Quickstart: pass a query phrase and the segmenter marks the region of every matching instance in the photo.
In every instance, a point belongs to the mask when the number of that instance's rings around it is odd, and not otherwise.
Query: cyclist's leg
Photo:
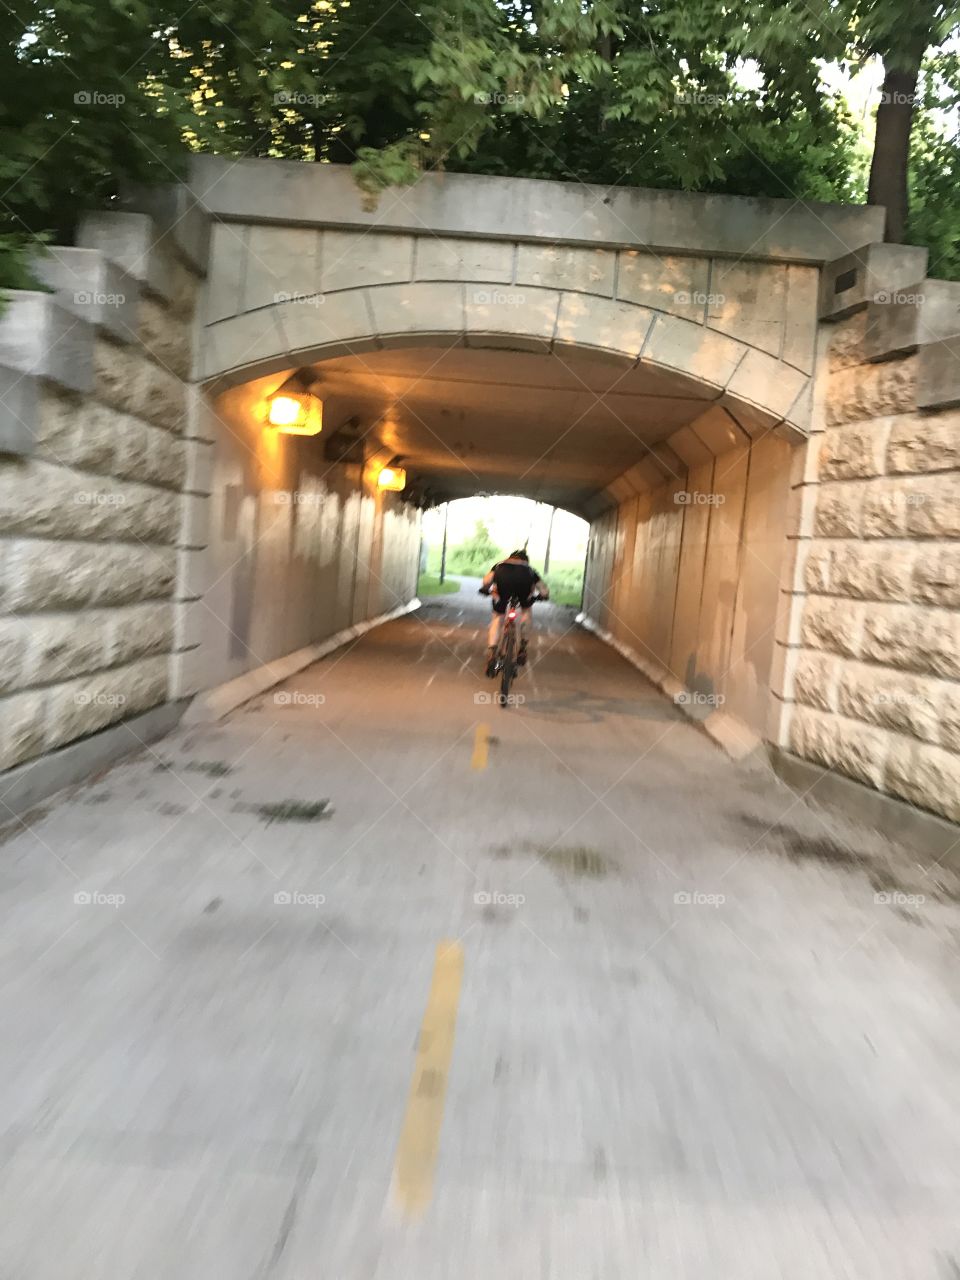
[[[495,674],[496,652],[498,647],[504,610],[498,600],[493,601],[491,620],[488,629],[486,657],[486,675],[492,678]]]
[[[524,665],[526,661],[528,636],[531,629],[531,608],[528,606],[521,609],[520,616],[519,648],[518,653],[518,665]]]

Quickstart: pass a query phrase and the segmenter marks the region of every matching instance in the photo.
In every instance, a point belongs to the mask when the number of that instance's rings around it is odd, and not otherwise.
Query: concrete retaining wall
[[[704,447],[704,457],[675,480],[628,499],[593,523],[588,553],[584,613],[692,715],[739,755],[757,747],[769,732],[769,687],[785,540],[792,446],[770,434],[754,442],[743,435],[735,446],[714,456]]]
[[[420,531],[419,512],[392,494],[379,493],[375,485],[376,468],[325,462],[322,438],[289,437],[264,427],[265,392],[274,388],[272,382],[248,383],[204,404],[202,419],[211,448],[208,475],[189,558],[190,601],[186,619],[197,644],[185,661],[183,691],[189,694],[225,681],[409,603],[416,593]]]

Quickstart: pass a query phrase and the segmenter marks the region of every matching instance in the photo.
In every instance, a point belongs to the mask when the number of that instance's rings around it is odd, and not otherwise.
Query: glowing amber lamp
[[[382,468],[379,473],[377,482],[380,489],[390,491],[402,491],[406,485],[406,472],[404,468],[390,466]]]
[[[267,418],[269,424],[283,433],[310,436],[319,434],[322,429],[322,401],[305,388],[295,375],[289,379],[269,398]]]

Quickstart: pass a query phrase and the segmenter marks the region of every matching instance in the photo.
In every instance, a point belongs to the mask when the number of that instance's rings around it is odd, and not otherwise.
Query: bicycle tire
[[[510,686],[516,672],[515,661],[515,632],[511,626],[504,638],[500,691],[497,700],[502,707],[508,706],[508,702]]]

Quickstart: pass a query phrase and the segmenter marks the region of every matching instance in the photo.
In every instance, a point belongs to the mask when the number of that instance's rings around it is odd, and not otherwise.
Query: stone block
[[[93,356],[95,325],[81,322],[50,294],[30,291],[13,291],[8,294],[0,320],[0,365],[21,374],[33,375],[71,390],[89,392],[93,386]]]
[[[812,374],[814,369],[817,333],[817,310],[819,283],[819,273],[816,267],[797,265],[787,265],[787,285],[783,346],[781,356],[783,361],[807,374]]]
[[[732,339],[709,330],[697,324],[671,316],[657,316],[652,327],[642,354],[641,363],[680,373],[696,381],[708,384],[719,390],[727,385],[744,353],[744,347]]]
[[[39,754],[43,749],[45,725],[45,693],[31,690],[0,699],[0,769],[8,769]]]
[[[727,411],[718,405],[713,405],[691,423],[691,430],[714,456],[720,456],[738,446],[742,446],[748,443],[748,437],[740,429]]]
[[[173,493],[53,466],[38,459],[15,467],[0,467],[0,532],[25,534],[58,539],[120,540],[167,543],[173,541],[177,524],[177,497]]]
[[[169,697],[174,698],[190,697],[211,686],[214,682],[209,673],[209,659],[201,647],[171,653],[169,660]]]
[[[332,341],[336,335],[334,330],[316,316],[324,308],[294,303],[288,303],[225,319],[206,328],[200,346],[198,376],[203,380],[209,380],[229,371],[242,369],[249,364],[262,363],[288,354],[287,338],[279,320],[284,317],[290,320],[291,339],[296,345],[319,346]],[[312,325],[319,325],[323,335],[315,340],[298,342],[304,329],[313,336]],[[353,303],[363,311],[365,328],[370,329],[361,297]]]
[[[831,327],[827,350],[827,373],[833,373],[841,369],[866,363],[867,359],[865,346],[866,338],[866,311],[862,310],[856,314],[852,314]]]
[[[31,650],[25,673],[27,684],[37,686],[70,680],[87,673],[99,670],[110,665],[110,650],[109,646],[110,622],[106,612],[90,612],[59,614],[40,614],[29,620],[31,632]]]
[[[343,231],[326,229],[323,233],[322,254],[322,293],[361,286],[410,281],[413,277],[413,237],[409,235],[367,230],[357,231]]]
[[[808,382],[803,372],[785,365],[781,361],[754,349],[749,349],[737,367],[726,387],[724,400],[744,403],[762,411],[764,423],[772,423],[785,418]],[[735,408],[734,414],[741,420]],[[762,423],[758,421],[757,426],[762,428]]]
[[[960,409],[937,414],[907,414],[891,420],[891,428],[887,443],[886,466],[889,473],[918,473],[960,469]]]
[[[138,658],[169,652],[174,646],[175,606],[168,602],[133,605],[108,611],[109,630],[108,639],[109,662],[112,666],[127,664]]]
[[[750,261],[731,262],[716,259],[712,265],[706,323],[710,327],[774,357],[779,357],[783,345],[787,283],[787,269],[784,265]],[[815,328],[816,317],[814,311],[806,318],[811,329]]]
[[[4,547],[3,573],[0,577],[0,613],[28,613],[43,610],[115,605],[171,596],[174,586],[176,561],[173,549],[107,544],[97,546],[93,555],[90,543],[53,542],[34,538],[9,540]]]
[[[200,645],[213,624],[217,621],[201,599],[175,602],[173,621],[174,625],[173,636],[176,650],[192,649]]]
[[[620,251],[616,298],[691,321],[698,326],[704,324],[708,297],[709,260],[704,257],[660,255],[624,249]]]
[[[204,550],[192,548],[180,548],[177,554],[176,598],[185,600],[201,598],[209,584],[210,576],[207,556]]]
[[[133,420],[124,418],[111,409],[78,395],[47,386],[41,395],[37,445],[37,454],[63,465],[106,474],[114,473],[123,434],[122,424]]]
[[[465,331],[464,287],[457,283],[407,283],[396,285],[387,285],[368,291],[374,318],[374,331],[379,335],[411,334],[444,337],[461,334]],[[499,292],[482,285],[482,291],[495,299]]]
[[[95,344],[94,359],[97,399],[107,406],[143,419],[176,434],[183,433],[186,414],[186,395],[184,383],[168,370],[137,350],[121,346],[102,338]]]
[[[834,593],[853,598],[877,600],[906,601],[911,600],[913,588],[912,576],[914,549],[908,546],[882,547],[853,543],[838,549],[833,563],[832,588]]]
[[[792,752],[802,758],[826,768],[833,768],[837,762],[838,718],[832,714],[800,706],[794,706],[790,719],[789,730],[789,745]]]
[[[952,538],[960,537],[960,472],[923,477],[905,486],[906,526],[910,535],[915,537]]]
[[[938,708],[935,698],[937,683],[886,668],[860,664],[846,664],[839,681],[838,696],[839,709],[843,715],[893,731],[934,742],[937,736]]]
[[[932,609],[918,610],[910,605],[868,605],[864,621],[861,656],[896,669],[955,679],[960,677],[960,615],[951,611]]]
[[[801,640],[804,646],[856,657],[861,649],[865,606],[842,599],[811,596],[806,601],[801,622]]]
[[[825,711],[835,711],[837,707],[837,689],[839,677],[844,664],[838,659],[819,652],[801,651],[797,658],[793,679],[792,696],[798,703]]]
[[[835,483],[820,486],[816,496],[816,507],[814,529],[817,536],[831,538],[848,538],[858,536],[861,528],[863,505],[867,496],[867,486],[856,483]]]
[[[653,313],[645,308],[624,303],[608,301],[601,302],[572,293],[564,293],[561,298],[555,342],[620,354],[632,360],[638,357],[653,320]]]
[[[139,282],[96,249],[82,248],[66,248],[57,246],[37,255],[32,265],[35,275],[52,291],[62,307],[85,323],[102,328],[122,342],[135,342],[137,337],[137,310],[140,293]]]
[[[29,625],[24,619],[0,618],[0,695],[22,688],[28,683],[26,672],[30,635]]]
[[[608,249],[579,248],[562,245],[540,245],[521,243],[517,250],[516,282],[518,286],[529,285],[580,293],[599,295],[608,298],[613,298],[616,261],[616,252]]]
[[[833,592],[833,568],[838,549],[830,545],[813,544],[809,549],[804,559],[803,570],[803,581],[806,591],[815,594],[829,594]]]
[[[172,282],[168,256],[161,251],[159,230],[149,215],[141,213],[111,212],[86,213],[80,220],[75,240],[80,247],[99,250],[107,259],[117,264],[127,274],[161,298],[170,299]]]
[[[246,264],[241,297],[241,310],[247,311],[296,299],[314,296],[322,293],[321,253],[322,233],[316,228],[253,225],[246,230]]]
[[[912,593],[915,599],[926,603],[956,608],[960,607],[960,546],[940,546],[930,543],[922,543],[917,545],[913,571]]]
[[[48,691],[45,748],[51,749],[85,736],[165,701],[168,687],[168,662],[166,656],[146,658],[128,666],[118,667],[57,686]]]
[[[416,237],[415,262],[415,278],[419,281],[436,280],[510,284],[513,279],[513,265],[515,246],[509,242],[426,235]]]
[[[181,478],[182,487],[187,492],[200,495],[211,495],[213,488],[213,478],[215,446],[211,443],[197,439],[190,439],[184,442],[183,471]]]
[[[835,767],[841,772],[859,781],[880,789],[883,783],[885,759],[890,748],[892,735],[878,728],[869,728],[858,721],[838,718],[836,730],[835,753]]]
[[[242,293],[248,255],[246,244],[249,228],[215,221],[211,227],[209,273],[203,292],[202,315],[204,325],[209,326],[242,312]]]
[[[181,380],[189,380],[191,375],[193,330],[191,317],[179,315],[166,305],[151,297],[145,297],[140,301],[137,313],[137,333],[143,348],[153,360]]]
[[[467,287],[465,301],[467,345],[473,347],[500,347],[508,349],[542,351],[548,350],[556,328],[560,295],[554,291],[524,286],[502,290],[477,290]]]
[[[28,456],[34,451],[36,435],[39,429],[40,407],[43,385],[40,379],[0,364],[0,455]]]
[[[960,336],[937,342],[921,345],[915,358],[916,372],[916,406],[921,409],[934,409],[960,405]]]
[[[908,288],[925,277],[928,253],[924,248],[880,242],[867,245],[826,264],[821,273],[819,312],[821,318],[828,320],[841,319],[857,309],[865,307],[875,296]]]
[[[960,757],[937,747],[917,743],[904,739],[897,742],[888,759],[884,777],[886,789],[909,802],[939,814],[953,821],[960,821]]]
[[[887,443],[892,425],[898,419],[882,418],[876,420],[831,428],[820,437],[819,475],[820,481],[875,477],[884,474]]]
[[[209,539],[209,530],[211,498],[205,495],[183,494],[180,509],[181,515],[178,546],[182,548],[202,548],[207,546]]]
[[[888,361],[881,364],[845,368],[830,376],[827,392],[826,417],[828,425],[840,425],[844,423],[910,412],[917,408],[916,395],[917,361],[908,357]]]
[[[864,538],[889,538],[906,536],[908,526],[908,517],[913,504],[924,496],[913,493],[911,484],[903,481],[891,481],[882,479],[864,485],[861,521],[861,530]]]
[[[350,354],[365,349],[363,342],[374,338],[367,290],[353,290],[338,296],[324,296],[320,304],[289,302],[272,309],[277,318],[278,334],[265,333],[259,338],[255,329],[245,336],[242,348],[238,342],[235,357],[241,365],[258,356],[260,345],[266,351],[280,343],[291,355],[290,365],[309,362],[313,352],[322,353],[325,357],[335,354]]]

